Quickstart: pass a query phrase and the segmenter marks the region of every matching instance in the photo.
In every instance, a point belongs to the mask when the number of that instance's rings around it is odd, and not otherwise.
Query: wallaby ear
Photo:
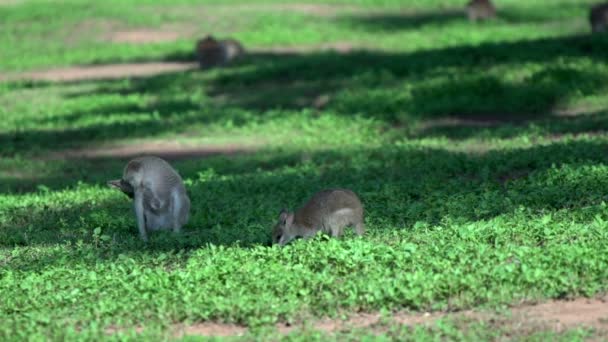
[[[286,208],[283,208],[280,213],[279,217],[279,221],[281,224],[285,224],[287,220],[288,216],[288,212]]]
[[[119,179],[115,179],[117,180],[111,180],[107,182],[107,184],[109,187],[116,188],[120,190],[122,190],[121,184],[121,180]]]
[[[285,222],[288,227],[292,225],[294,220],[294,214],[292,213],[288,213],[287,215],[286,222]]]

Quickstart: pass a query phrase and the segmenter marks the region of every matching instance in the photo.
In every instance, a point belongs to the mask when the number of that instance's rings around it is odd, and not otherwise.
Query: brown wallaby
[[[358,197],[353,191],[345,189],[330,189],[318,192],[311,198],[299,209],[294,213],[284,210],[280,213],[278,222],[275,226],[272,235],[273,244],[278,244],[283,246],[292,240],[297,237],[310,238],[320,231],[331,234],[332,237],[337,237],[341,235],[345,227],[350,226],[354,226],[355,232],[359,235],[363,235],[365,230],[364,221],[364,211],[362,203]]]
[[[467,15],[470,21],[486,20],[496,17],[496,9],[490,0],[470,0],[466,6]]]
[[[607,3],[603,3],[593,6],[590,10],[589,19],[593,33],[598,33],[607,31],[608,25],[608,1]]]
[[[196,45],[196,55],[201,69],[207,69],[209,68],[223,66],[240,57],[245,54],[245,50],[239,42],[233,39],[217,40],[209,35],[204,38],[199,40]]]
[[[108,181],[109,186],[120,190],[133,200],[135,214],[140,235],[143,240],[148,240],[147,231],[165,229],[171,228],[174,232],[179,232],[182,226],[186,224],[189,218],[190,201],[182,180],[178,173],[165,161],[157,157],[148,156],[134,159],[128,162],[124,169],[122,179]]]

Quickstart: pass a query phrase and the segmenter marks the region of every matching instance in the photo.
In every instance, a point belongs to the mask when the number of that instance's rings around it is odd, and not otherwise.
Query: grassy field
[[[328,316],[338,318],[359,312],[428,312],[502,308],[524,302],[600,295],[608,288],[608,196],[608,36],[591,35],[587,20],[588,0],[500,1],[499,19],[486,23],[470,24],[460,12],[464,0],[426,0],[287,1],[0,1],[0,72],[12,75],[54,67],[152,61],[189,61],[195,39],[209,32],[239,38],[253,53],[229,68],[204,72],[193,70],[139,78],[61,82],[0,80],[0,340],[174,339],[176,326],[212,321],[249,326],[245,339],[285,338],[273,329],[276,322],[297,324]],[[121,147],[132,149],[153,145],[199,148],[201,153],[171,161],[185,180],[192,203],[191,219],[181,236],[157,232],[147,244],[139,240],[129,200],[105,185],[106,180],[119,177],[126,160],[112,155],[84,159],[73,153]],[[297,241],[284,248],[269,247],[270,230],[283,206],[294,209],[315,192],[328,187],[349,187],[359,194],[366,206],[366,236]],[[354,329],[333,334],[307,329],[286,336],[293,340],[485,340],[498,338],[579,340],[600,332],[576,328],[557,333],[541,327],[527,330],[494,323],[446,319],[428,327],[406,327],[388,323],[374,331]],[[177,34],[167,41],[127,42],[118,38],[127,31]],[[228,148],[237,154],[201,156],[202,152]],[[348,53],[323,49],[327,46],[348,46]]]

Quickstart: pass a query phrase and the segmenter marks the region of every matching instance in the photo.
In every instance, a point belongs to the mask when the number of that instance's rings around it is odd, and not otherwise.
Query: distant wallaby
[[[467,3],[466,9],[467,15],[470,21],[474,21],[490,19],[496,17],[496,9],[490,0],[472,0]]]
[[[209,35],[204,38],[199,40],[196,45],[196,53],[200,68],[205,69],[225,65],[243,55],[244,55],[245,51],[242,45],[237,41],[233,39],[217,40]]]
[[[305,238],[310,238],[320,231],[331,234],[334,238],[341,235],[345,227],[349,226],[353,226],[358,235],[363,235],[365,230],[364,221],[364,211],[362,203],[356,194],[350,190],[344,189],[330,189],[318,192],[311,198],[299,209],[294,213],[288,212],[284,210],[280,213],[278,222],[275,226],[272,235],[273,244],[278,244],[283,246],[295,238],[300,237]]]
[[[605,32],[608,28],[608,2],[593,6],[590,10],[589,20],[592,28],[593,33]]]
[[[134,209],[140,235],[143,240],[147,240],[147,231],[165,229],[171,228],[175,232],[179,232],[182,226],[186,224],[189,218],[190,202],[181,178],[177,172],[165,161],[157,157],[148,156],[134,159],[128,162],[124,169],[122,179],[108,181],[109,186],[120,190],[134,200]]]

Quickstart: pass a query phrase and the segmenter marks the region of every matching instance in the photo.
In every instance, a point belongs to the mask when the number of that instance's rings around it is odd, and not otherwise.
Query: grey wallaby
[[[284,210],[280,213],[278,221],[273,230],[272,236],[273,244],[278,244],[283,246],[295,238],[299,237],[308,238],[314,236],[317,232],[322,231],[330,234],[334,237],[339,237],[342,233],[344,228],[348,226],[353,226],[357,235],[362,235],[365,231],[363,206],[359,198],[353,191],[346,189],[330,189],[318,192],[311,198],[300,208],[294,212],[288,212]]]
[[[227,65],[229,63],[245,54],[245,50],[239,42],[233,39],[218,40],[209,35],[204,38],[197,41],[196,48],[196,55],[201,69],[205,69]]]
[[[167,162],[157,157],[147,156],[130,160],[124,169],[122,178],[109,181],[108,185],[121,191],[132,199],[140,237],[144,240],[148,239],[147,232],[162,229],[171,229],[175,232],[179,232],[182,226],[186,224],[189,218],[190,201],[181,177]]]

